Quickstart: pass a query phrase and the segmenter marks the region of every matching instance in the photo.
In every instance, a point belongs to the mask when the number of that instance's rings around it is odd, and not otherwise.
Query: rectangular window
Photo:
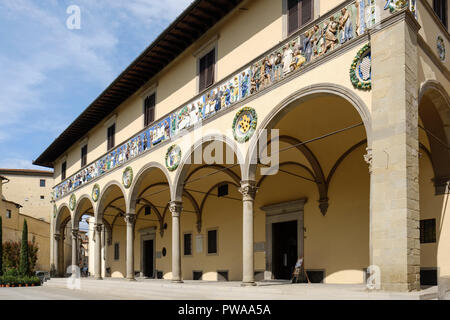
[[[11,214],[12,216],[11,211],[12,210],[7,209],[6,212],[6,217],[7,219],[11,219]]]
[[[188,234],[184,234],[184,255],[192,255],[192,234],[188,233],[190,234],[186,233]]]
[[[115,243],[114,246],[114,260],[119,260],[119,243]]]
[[[424,220],[420,220],[420,242],[423,243],[435,243],[436,241],[436,219],[428,219]]]
[[[40,197],[41,200],[45,199],[45,197],[46,196],[42,195]]]
[[[64,161],[61,166],[61,180],[65,180],[66,178],[66,169],[67,165],[66,161]]]
[[[86,145],[81,148],[81,167],[84,167],[87,163],[87,145]]]
[[[202,280],[202,275],[203,275],[202,271],[193,271],[193,280]]]
[[[152,94],[145,99],[144,104],[144,123],[145,127],[146,127],[152,123],[155,119],[155,109],[156,99],[155,94]]]
[[[109,127],[108,126],[107,133],[107,148],[108,150],[112,149],[115,145],[115,124],[114,124]]]
[[[202,91],[210,86],[214,83],[215,56],[215,49],[213,49],[199,60],[199,91]]]
[[[223,197],[228,195],[228,185],[229,184],[225,183],[218,186],[218,197]]]
[[[145,210],[145,215],[147,216],[151,214],[151,207],[150,206],[146,206],[144,210]]]
[[[288,0],[288,13],[287,11],[288,19],[288,33],[289,35],[296,31],[303,26],[309,22],[313,19],[313,0]]]
[[[45,187],[46,185],[46,180],[44,179],[40,179],[40,187]]]
[[[208,254],[216,254],[217,252],[217,230],[209,230],[208,233],[208,242],[207,240],[208,246]]]
[[[447,7],[447,0],[433,0],[433,8],[435,12],[445,27],[448,27]]]

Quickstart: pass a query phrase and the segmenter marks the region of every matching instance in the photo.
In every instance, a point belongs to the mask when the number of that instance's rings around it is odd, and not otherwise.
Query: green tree
[[[3,273],[3,253],[2,230],[2,218],[0,215],[0,275],[4,274]]]
[[[28,233],[27,222],[25,218],[23,227],[22,238],[20,256],[19,273],[22,275],[29,275],[30,271],[29,259],[28,257],[29,253],[28,246]]]

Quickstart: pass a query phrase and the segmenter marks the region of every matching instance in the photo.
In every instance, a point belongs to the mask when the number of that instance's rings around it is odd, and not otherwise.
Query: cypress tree
[[[22,241],[21,245],[20,258],[19,273],[22,275],[29,275],[30,272],[28,254],[28,233],[27,222],[25,218],[24,222],[22,236]]]
[[[3,260],[3,253],[2,236],[2,218],[0,215],[0,275],[4,274],[3,273],[3,264],[2,266]]]

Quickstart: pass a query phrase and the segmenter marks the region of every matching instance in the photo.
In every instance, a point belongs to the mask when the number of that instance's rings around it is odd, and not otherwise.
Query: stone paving
[[[223,282],[189,281],[179,284],[172,283],[167,280],[148,280],[140,279],[131,282],[123,279],[107,279],[100,281],[85,278],[81,280],[80,290],[72,290],[67,288],[67,279],[53,279],[46,282],[43,287],[27,288],[0,288],[0,300],[22,299],[39,300],[146,300],[387,300],[408,300],[435,299],[437,295],[437,287],[430,287],[417,292],[402,293],[382,292],[369,292],[364,285],[305,284],[293,284],[286,282],[258,282],[256,287],[242,287],[240,282]]]

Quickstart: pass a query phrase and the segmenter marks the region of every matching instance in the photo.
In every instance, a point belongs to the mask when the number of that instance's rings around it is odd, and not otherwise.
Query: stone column
[[[59,254],[59,250],[61,235],[59,234],[54,234],[53,249],[53,261],[55,269],[54,268],[55,274],[55,276],[59,276],[60,275],[60,271]]]
[[[391,291],[408,291],[420,289],[419,190],[418,176],[419,172],[418,163],[418,78],[417,74],[418,62],[417,35],[420,27],[410,11],[400,11],[383,20],[378,30],[373,30],[371,38],[373,87],[372,92],[372,142],[366,160],[370,163],[371,171],[370,220],[370,251],[371,265],[380,271],[381,281],[381,289]]]
[[[72,265],[77,266],[79,265],[78,256],[78,238],[79,230],[77,229],[72,229]]]
[[[101,240],[102,224],[95,224],[94,228],[95,232],[95,251],[94,253],[95,257],[94,261],[95,275],[95,280],[102,280],[101,269]]]
[[[101,236],[101,259],[102,273],[101,273],[103,278],[106,277],[106,263],[105,259],[106,255],[105,236],[105,227],[104,224],[102,229]]]
[[[250,286],[255,285],[254,274],[254,210],[253,208],[255,195],[257,190],[255,181],[241,181],[241,187],[239,190],[243,196],[243,276],[242,285],[246,286]]]
[[[136,217],[135,213],[129,213],[125,215],[126,229],[126,235],[127,239],[126,248],[126,264],[127,280],[133,281],[135,280],[134,269],[134,225]]]
[[[59,239],[58,246],[58,276],[60,277],[64,277],[65,273],[65,255],[64,251],[65,243],[65,236],[64,231],[66,230],[63,230]]]
[[[180,217],[182,210],[182,202],[176,201],[172,201],[170,204],[170,210],[172,214],[172,282],[178,283],[182,283],[181,259],[180,238]]]

